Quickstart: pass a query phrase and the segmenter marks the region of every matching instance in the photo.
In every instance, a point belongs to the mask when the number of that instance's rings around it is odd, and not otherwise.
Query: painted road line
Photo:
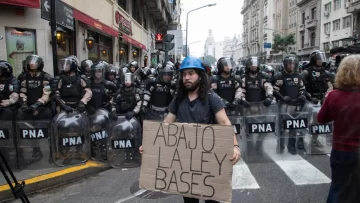
[[[104,165],[98,162],[91,161],[87,161],[85,164],[72,167],[61,170],[54,172],[38,176],[24,180],[27,185],[31,184],[36,183],[50,179],[61,176],[88,168],[102,167]],[[10,189],[9,185],[5,184],[7,185],[1,185],[0,188],[0,192],[5,191]],[[21,181],[19,180],[18,180],[19,182]]]
[[[232,189],[256,189],[260,188],[255,178],[252,174],[249,168],[245,162],[241,159],[237,164],[233,166],[232,185]]]
[[[123,198],[115,202],[116,203],[122,203],[129,200],[134,198],[146,192],[146,190],[141,189],[132,195],[125,198]]]
[[[296,185],[306,185],[319,184],[330,183],[331,181],[329,178],[314,166],[308,162],[298,155],[294,155],[290,154],[285,150],[283,154],[276,154],[276,145],[277,143],[275,139],[273,140],[268,140],[264,140],[264,150],[269,156],[285,173],[294,183]]]

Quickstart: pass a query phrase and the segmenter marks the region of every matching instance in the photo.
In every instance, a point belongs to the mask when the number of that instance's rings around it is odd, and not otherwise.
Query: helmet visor
[[[90,72],[91,67],[93,64],[94,63],[90,60],[87,60],[82,63],[82,67],[86,72]]]
[[[327,62],[327,58],[325,53],[323,52],[318,52],[314,54],[314,58],[316,61],[320,61],[320,59],[323,64],[323,62]]]
[[[39,56],[35,56],[35,55],[33,56],[28,56],[26,59],[26,63],[28,67],[28,68],[32,69],[36,69],[40,66],[41,62],[41,60]]]
[[[71,70],[72,61],[69,59],[64,58],[66,59],[61,59],[59,62],[58,67],[58,71],[60,72],[64,71],[65,72],[70,72]]]
[[[232,62],[230,59],[224,59],[220,61],[221,66],[222,65],[225,72],[229,72],[233,69]]]
[[[260,65],[259,60],[258,58],[252,57],[254,58],[250,58],[249,60],[249,64],[250,68],[251,66],[255,66],[258,67]]]

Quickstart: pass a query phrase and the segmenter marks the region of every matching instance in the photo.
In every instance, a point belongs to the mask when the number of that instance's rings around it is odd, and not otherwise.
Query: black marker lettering
[[[171,184],[175,184],[176,188],[176,191],[179,192],[177,183],[176,174],[174,170],[171,176],[170,181],[168,185],[167,191],[169,191]],[[175,180],[176,181],[173,181],[173,177]]]
[[[166,140],[165,137],[164,133],[165,135],[164,130],[162,124],[163,123],[160,123],[157,133],[157,134],[154,141],[153,145],[155,145],[156,141],[158,137],[163,137],[165,146],[167,146]],[[159,135],[160,128],[162,131],[162,135]]]
[[[195,172],[201,172],[198,170],[193,170],[192,167],[193,151],[192,149],[191,151],[190,164],[190,171]]]
[[[217,161],[219,165],[219,175],[221,175],[221,167],[222,163],[227,155],[228,154],[225,154],[220,163],[219,160],[216,154],[217,153],[214,153]]]
[[[194,184],[195,185],[200,185],[198,183],[194,183],[193,179],[194,181],[194,175],[200,176],[203,174],[197,173],[192,173],[191,176],[191,195],[198,196],[200,196],[200,194],[193,193]]]
[[[205,161],[203,155],[206,154],[212,154],[209,152],[202,152],[201,157],[201,168],[200,169],[202,173],[206,173],[210,174],[210,172],[204,171],[203,168],[203,163],[210,162],[206,160]]]
[[[190,147],[190,140],[189,143],[189,148],[192,149],[192,150],[197,148],[197,140],[198,132],[198,128],[202,126],[198,125],[194,125],[196,128],[195,144],[195,147],[191,148],[193,147]]]
[[[187,145],[186,137],[185,133],[184,126],[182,125],[180,133],[178,140],[177,148],[178,147],[179,147],[180,140],[184,140],[185,148],[187,149],[188,148]]]
[[[166,188],[166,184],[167,185],[165,180],[167,176],[166,171],[165,171],[161,169],[156,169],[156,174],[155,185],[155,189],[157,189],[162,190]],[[164,173],[164,177],[161,179],[162,178],[158,178],[158,171],[162,171]],[[160,186],[159,188],[157,184],[158,180],[162,181],[164,185],[164,187],[160,188]]]
[[[214,187],[206,183],[207,178],[212,178],[216,177],[212,175],[208,175],[204,178],[203,182],[204,186],[207,186],[212,188],[212,194],[210,195],[203,195],[203,197],[210,198],[214,196],[215,192],[215,191]]]
[[[188,187],[188,189],[186,191],[182,192],[179,193],[181,194],[185,194],[189,192],[190,190],[190,184],[187,182],[183,181],[182,176],[185,174],[189,174],[189,172],[182,172],[180,176],[180,180],[181,182],[186,184]]]
[[[180,165],[181,170],[183,170],[180,158],[179,153],[177,149],[176,147],[173,157],[170,167],[171,169],[174,161],[178,161]],[[174,157],[177,155],[177,158]]]
[[[208,126],[204,128],[202,136],[202,146],[203,150],[207,152],[211,152],[213,150],[215,143],[215,133],[213,128],[211,127],[213,126]],[[213,138],[212,141],[212,145],[210,149],[209,150],[205,149],[204,142],[204,138],[205,132],[208,128],[211,129]]]
[[[160,159],[161,149],[161,147],[159,147],[158,161],[158,168],[163,168],[167,169],[170,167],[165,167],[161,166],[160,161],[161,163]]]
[[[178,131],[178,126],[174,124],[169,124],[168,129],[168,145],[166,146],[171,146],[171,147],[175,146],[177,142],[177,138],[176,135]],[[170,133],[170,130],[171,126],[174,126],[176,130],[175,133]],[[174,144],[170,144],[170,137],[174,137],[175,139],[175,140]]]

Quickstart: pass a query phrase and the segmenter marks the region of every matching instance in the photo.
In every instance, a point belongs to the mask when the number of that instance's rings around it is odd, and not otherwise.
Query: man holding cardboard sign
[[[146,121],[144,123],[144,147],[140,147],[140,150],[143,154],[143,159],[140,177],[140,187],[145,189],[154,190],[159,190],[184,195],[184,203],[193,203],[200,201],[195,198],[207,199],[205,203],[212,203],[216,200],[226,202],[231,202],[231,196],[232,189],[231,184],[232,168],[230,160],[234,165],[240,158],[240,149],[229,120],[224,109],[225,106],[217,95],[209,89],[208,79],[200,59],[191,56],[184,59],[180,69],[182,79],[179,84],[178,94],[174,99],[169,106],[169,113],[163,123]],[[217,123],[221,125],[200,125],[203,124],[214,124]],[[232,143],[235,148],[230,147]],[[182,123],[173,123],[176,121]]]

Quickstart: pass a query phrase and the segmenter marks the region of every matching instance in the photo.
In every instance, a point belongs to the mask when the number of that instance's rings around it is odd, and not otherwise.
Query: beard
[[[185,85],[184,83],[185,89],[189,92],[193,92],[198,88],[200,84],[200,80],[198,80],[193,83],[192,84],[190,87],[185,86]]]

